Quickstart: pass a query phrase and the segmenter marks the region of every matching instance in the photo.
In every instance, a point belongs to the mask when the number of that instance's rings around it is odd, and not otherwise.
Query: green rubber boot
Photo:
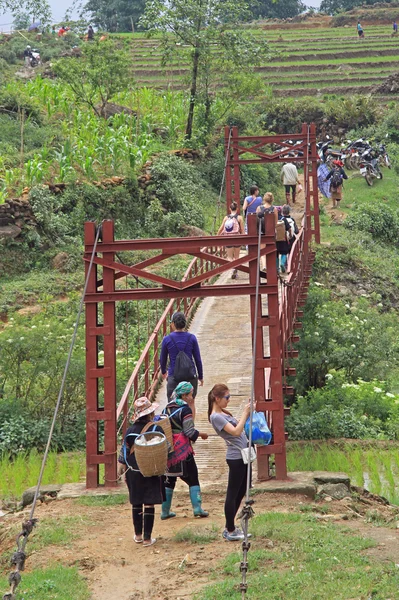
[[[208,512],[203,510],[201,506],[201,495],[200,486],[191,486],[189,489],[190,497],[193,508],[194,516],[204,518],[209,516]]]
[[[173,489],[169,488],[165,488],[166,499],[162,504],[161,520],[165,520],[176,516],[176,513],[170,511],[173,495]]]

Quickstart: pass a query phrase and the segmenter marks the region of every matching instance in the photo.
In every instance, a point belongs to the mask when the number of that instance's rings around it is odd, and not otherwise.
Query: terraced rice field
[[[399,37],[392,38],[390,26],[367,26],[365,40],[359,40],[354,27],[333,28],[252,30],[259,40],[268,42],[274,55],[271,61],[259,66],[257,70],[263,78],[266,86],[271,86],[275,96],[323,96],[327,94],[347,95],[361,93],[369,93],[388,76],[399,71]],[[189,72],[186,47],[178,47],[176,59],[166,67],[161,67],[161,52],[160,41],[156,39],[146,39],[141,35],[133,35],[132,40],[132,50],[136,80],[139,85],[153,87],[160,89],[187,89]],[[386,100],[398,100],[399,94],[380,98]]]

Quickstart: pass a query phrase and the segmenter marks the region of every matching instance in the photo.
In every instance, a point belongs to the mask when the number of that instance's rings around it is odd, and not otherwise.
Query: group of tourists
[[[245,221],[238,211],[238,204],[233,201],[230,205],[230,213],[224,218],[216,235],[233,235],[248,233],[248,216],[254,214],[258,215],[258,223],[264,234],[264,215],[273,213],[275,222],[277,257],[277,270],[282,273],[286,273],[287,265],[287,258],[298,233],[298,227],[291,213],[290,201],[295,204],[297,192],[302,190],[296,166],[290,162],[282,164],[281,179],[285,189],[286,204],[281,207],[274,206],[274,198],[272,192],[267,192],[261,197],[258,186],[254,185],[250,188],[250,194],[243,201],[243,212]],[[231,262],[239,258],[241,245],[235,246],[226,246],[227,259]],[[261,270],[266,271],[266,257],[262,257]],[[236,279],[238,275],[237,269],[233,269],[232,279]],[[263,243],[260,248],[265,248]]]
[[[135,455],[135,442],[138,436],[151,426],[151,431],[162,433],[162,421],[153,420],[160,405],[143,396],[135,401],[132,422],[126,433],[119,457],[119,474],[124,474],[132,507],[132,516],[134,533],[133,540],[144,547],[152,546],[157,540],[152,535],[155,518],[155,505],[161,505],[161,521],[176,517],[176,513],[171,510],[175,485],[178,477],[187,484],[194,517],[205,518],[210,514],[202,508],[201,492],[193,445],[199,439],[207,440],[208,434],[198,430],[195,425],[195,398],[198,384],[203,385],[202,363],[197,337],[186,331],[187,321],[183,313],[177,312],[172,315],[170,334],[163,339],[162,348],[161,369],[163,376],[168,378],[167,393],[167,404],[162,413],[169,418],[173,436],[173,451],[168,455],[167,470],[164,476],[144,477],[140,471]],[[240,418],[236,419],[227,409],[230,398],[229,388],[223,384],[216,384],[208,393],[208,418],[216,433],[225,440],[227,448],[226,460],[229,470],[225,507],[226,524],[222,537],[228,541],[244,540],[244,534],[235,524],[235,518],[246,491],[249,464],[244,463],[240,450],[248,447],[248,440],[243,428],[250,413],[250,403],[246,405]],[[192,376],[191,381],[180,381],[180,374],[185,368],[183,357],[192,365]]]

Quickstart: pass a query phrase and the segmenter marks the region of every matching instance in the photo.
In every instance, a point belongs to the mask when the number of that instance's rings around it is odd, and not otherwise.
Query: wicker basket
[[[160,415],[158,421],[157,419],[156,424],[160,426],[162,429],[166,437],[169,447],[168,452],[170,453],[174,451],[173,437],[171,424],[168,415]]]
[[[168,450],[166,436],[159,432],[148,432],[138,436],[134,444],[135,450],[135,455],[140,472],[144,477],[159,476],[165,473],[167,466],[167,460]],[[157,436],[163,439],[160,443],[152,445],[140,445],[140,439],[144,437],[147,441]]]

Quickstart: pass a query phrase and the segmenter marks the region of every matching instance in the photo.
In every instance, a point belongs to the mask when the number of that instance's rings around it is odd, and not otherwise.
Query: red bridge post
[[[105,484],[109,486],[117,486],[116,475],[117,468],[116,425],[116,349],[115,326],[115,301],[103,302],[103,310],[99,311],[98,302],[86,304],[86,441],[86,488],[98,487],[100,478],[99,465],[105,464]],[[115,292],[114,278],[114,270],[103,265],[103,293]],[[102,243],[109,243],[114,241],[114,222],[104,220],[102,228]],[[87,293],[97,293],[99,285],[98,276],[98,266],[93,264],[88,283]],[[94,243],[96,231],[95,223],[85,223],[85,247]],[[114,252],[103,253],[104,262],[112,262],[114,258]],[[101,439],[99,423],[104,421],[104,443]],[[85,267],[87,276],[89,263],[86,261]],[[86,249],[85,257],[89,258],[91,254]],[[101,254],[101,242],[96,248]]]

